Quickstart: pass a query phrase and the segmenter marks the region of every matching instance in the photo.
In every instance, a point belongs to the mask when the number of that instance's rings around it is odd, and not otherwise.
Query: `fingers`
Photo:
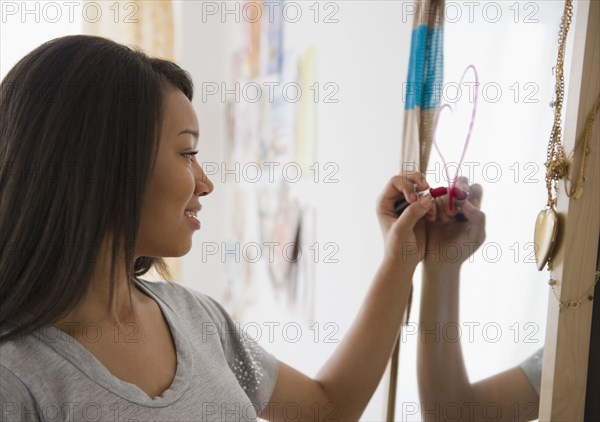
[[[470,186],[469,197],[469,202],[471,202],[475,207],[479,208],[481,207],[481,203],[483,191],[482,190],[482,186],[478,184],[474,184]]]
[[[437,202],[434,201],[433,204],[429,210],[428,212],[427,210],[426,216],[427,220],[431,221],[435,221],[437,217]]]
[[[455,212],[455,220],[462,223],[467,221],[466,217],[462,211],[463,206],[468,200],[469,195],[469,191],[468,178],[463,176],[458,179],[456,185],[455,192],[453,198],[453,212]]]
[[[425,197],[419,199],[419,201],[410,204],[397,220],[396,224],[401,227],[401,230],[405,231],[409,230],[412,231],[419,220],[431,212],[431,210],[435,208],[434,204],[430,198]]]
[[[446,223],[450,221],[450,217],[447,213],[448,208],[447,201],[447,197],[445,194],[444,197],[438,198],[437,197],[435,201],[436,215],[436,219],[442,222],[442,223]]]
[[[481,200],[483,192],[482,190],[482,186],[478,184],[474,184],[470,186],[469,191],[468,200],[462,202],[460,206],[461,206],[461,211],[466,218],[471,222],[477,224],[484,223],[485,219],[485,215],[480,210]]]
[[[448,221],[452,219],[456,216],[457,212],[457,204],[458,206],[460,201],[454,200],[454,206],[452,210],[450,210],[449,205],[449,195],[444,195],[443,197],[437,198],[436,202],[439,201],[438,213],[438,217],[443,221]]]
[[[416,201],[415,186],[418,191],[426,190],[431,186],[427,183],[423,174],[415,171],[416,172],[405,172],[399,175],[393,176],[388,183],[381,197],[381,201],[393,201],[399,198],[401,192],[407,200],[411,203]]]
[[[467,177],[462,176],[457,180],[456,187],[457,189],[467,193],[467,197],[465,199],[461,200],[454,198],[453,203],[454,207],[450,211],[449,202],[449,195],[445,195],[442,197],[436,199],[436,219],[443,223],[454,222],[457,218],[457,214],[462,213],[468,220],[472,220],[474,218],[480,218],[473,213],[480,208],[483,191],[481,185],[475,184],[469,186]]]
[[[469,222],[477,224],[483,221],[485,217],[484,213],[479,210],[480,209],[471,203],[472,202],[467,201],[462,208],[462,212]]]

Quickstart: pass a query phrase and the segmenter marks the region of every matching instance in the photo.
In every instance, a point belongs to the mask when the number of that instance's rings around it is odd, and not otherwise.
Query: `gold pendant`
[[[540,211],[536,219],[534,237],[534,249],[538,270],[541,271],[550,258],[554,248],[558,229],[558,218],[556,212],[550,208]]]

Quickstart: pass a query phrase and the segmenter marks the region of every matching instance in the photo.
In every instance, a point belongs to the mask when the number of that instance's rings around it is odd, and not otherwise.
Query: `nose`
[[[195,193],[199,196],[205,196],[209,194],[213,191],[214,187],[212,182],[204,172],[201,166],[197,164],[198,169],[195,180],[196,182]]]

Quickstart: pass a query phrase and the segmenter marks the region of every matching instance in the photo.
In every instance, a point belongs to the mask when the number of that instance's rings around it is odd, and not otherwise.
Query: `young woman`
[[[259,416],[269,420],[358,420],[383,375],[399,332],[414,270],[424,255],[425,218],[435,219],[435,207],[425,198],[417,202],[413,192],[429,187],[419,172],[392,176],[377,201],[376,212],[383,235],[385,252],[365,300],[348,334],[314,379],[284,364],[240,333],[226,311],[213,299],[178,284],[146,281],[141,278],[152,266],[168,276],[162,257],[180,257],[189,251],[199,222],[194,216],[202,209],[201,199],[214,189],[195,157],[201,126],[192,105],[193,85],[189,74],[172,62],[156,59],[103,38],[79,35],[55,39],[42,45],[19,61],[0,84],[0,415],[3,421],[44,420],[77,421],[133,420],[144,421],[254,420]],[[406,196],[412,205],[397,219],[393,203]]]
[[[423,279],[419,327],[423,331],[418,344],[418,377],[423,420],[428,421],[508,421],[512,422],[536,419],[538,412],[539,393],[541,377],[541,350],[520,365],[473,384],[469,383],[460,342],[443,336],[427,335],[436,325],[442,327],[457,326],[459,322],[460,269],[463,262],[473,254],[485,239],[485,215],[480,209],[482,197],[482,187],[476,183],[469,187],[467,178],[460,178],[458,188],[469,192],[469,199],[461,204],[461,211],[467,220],[466,224],[455,219],[458,209],[450,211],[447,196],[436,199],[436,220],[427,224],[427,251],[444,250],[450,245],[461,248],[459,255],[462,259],[450,261],[434,253],[426,255],[423,262]]]

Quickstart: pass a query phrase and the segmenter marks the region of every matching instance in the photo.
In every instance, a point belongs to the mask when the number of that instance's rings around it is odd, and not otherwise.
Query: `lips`
[[[197,215],[200,211],[202,207],[200,204],[199,204],[192,207],[188,208],[184,211],[184,214],[189,216],[196,217]]]

